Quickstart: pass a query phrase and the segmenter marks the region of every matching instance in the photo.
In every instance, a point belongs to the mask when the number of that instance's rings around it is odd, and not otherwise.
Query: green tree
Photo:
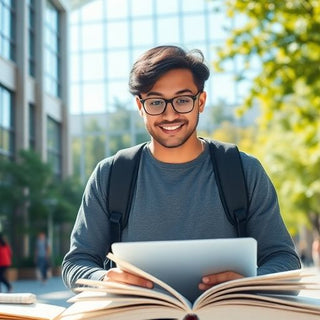
[[[209,111],[209,115],[211,119],[210,124],[211,122],[214,126],[218,126],[222,124],[223,123],[228,122],[230,123],[235,122],[235,118],[234,115],[227,109],[230,109],[224,101],[219,101],[219,104],[215,105],[217,106],[209,107],[210,113]]]
[[[99,124],[97,120],[93,119],[85,125],[85,129],[86,135],[85,142],[85,146],[86,154],[85,152],[86,166],[86,176],[88,177],[91,173],[94,168],[100,160],[101,160],[105,157],[106,143],[106,139],[105,132]]]
[[[21,224],[16,224],[18,228],[23,228],[15,231],[23,231],[28,227],[17,217],[24,212],[29,211],[28,215],[33,221],[37,221],[47,210],[44,199],[51,197],[50,194],[52,189],[53,181],[52,171],[49,165],[43,163],[38,155],[31,151],[21,151],[19,154],[19,161],[15,162],[9,160],[5,158],[1,158],[0,167],[2,182],[0,186],[0,198],[2,213],[6,214],[7,220],[11,222],[17,221],[21,221]]]
[[[254,153],[254,147],[256,136],[255,137],[256,129],[254,126],[242,127],[238,126],[231,122],[225,121],[211,134],[212,138],[217,140],[237,144],[240,150],[250,153]]]
[[[115,154],[120,149],[149,140],[149,137],[144,127],[144,124],[137,111],[133,111],[129,109],[119,101],[115,101],[115,109],[111,112],[104,114],[105,122],[101,122],[101,115],[84,117],[84,135],[80,137],[74,137],[72,142],[73,167],[75,175],[79,176],[85,182],[98,162],[107,156]]]
[[[142,119],[139,115],[137,110],[128,109],[126,105],[122,105],[120,101],[116,101],[116,111],[109,114],[108,123],[109,121],[110,147],[110,154],[115,154],[118,150],[129,147],[134,144],[137,144],[149,140],[149,136],[144,127],[144,124]]]
[[[98,118],[89,119],[84,126],[84,135],[80,137],[74,137],[72,140],[72,153],[73,169],[74,175],[80,178],[84,181],[89,177],[97,163],[105,157],[106,143],[105,129],[101,127],[98,121]]]
[[[243,63],[237,76],[238,80],[242,81],[248,77],[249,71],[256,70],[256,75],[253,80],[251,89],[239,110],[240,114],[256,104],[260,106],[261,114],[259,121],[259,136],[257,148],[281,195],[281,202],[286,221],[290,221],[292,228],[303,221],[319,233],[320,199],[319,174],[320,162],[320,126],[319,122],[320,106],[320,80],[319,75],[320,67],[320,2],[311,0],[294,0],[278,1],[274,0],[256,1],[226,0],[225,5],[229,17],[241,17],[243,22],[241,26],[230,31],[230,36],[223,47],[218,50],[219,59],[215,66],[220,71],[225,61],[235,58]]]
[[[52,231],[63,224],[74,220],[81,198],[82,189],[79,183],[71,177],[62,181],[57,181],[50,165],[43,162],[38,154],[29,150],[23,150],[19,152],[18,161],[11,161],[5,158],[1,158],[0,163],[0,174],[1,178],[0,189],[0,210],[1,222],[5,226],[5,230],[11,239],[16,262],[30,257],[31,253],[27,249],[31,243],[31,238],[35,236],[40,230]]]

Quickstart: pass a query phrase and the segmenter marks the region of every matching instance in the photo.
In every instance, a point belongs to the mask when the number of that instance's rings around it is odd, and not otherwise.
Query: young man
[[[134,97],[140,114],[151,137],[151,141],[143,150],[128,223],[122,234],[122,241],[139,241],[214,238],[229,238],[237,236],[235,227],[228,221],[220,199],[210,159],[208,143],[197,136],[197,127],[200,113],[204,110],[206,99],[204,84],[210,74],[200,51],[185,52],[182,48],[171,46],[161,46],[149,50],[135,63],[130,74],[129,88]],[[107,187],[112,156],[100,162],[89,179],[71,237],[71,246],[63,262],[63,280],[68,287],[72,288],[78,278],[85,278],[123,282],[152,288],[152,283],[116,268],[107,271],[103,269],[105,257],[110,248],[110,222],[108,218],[107,199]],[[291,239],[280,215],[276,193],[272,184],[258,160],[244,153],[241,153],[249,196],[249,209],[246,228],[248,236],[255,238],[258,242],[258,274],[263,274],[300,268],[300,262]],[[205,276],[199,284],[200,289],[204,290],[220,282],[241,277],[241,275],[226,270],[226,272]]]

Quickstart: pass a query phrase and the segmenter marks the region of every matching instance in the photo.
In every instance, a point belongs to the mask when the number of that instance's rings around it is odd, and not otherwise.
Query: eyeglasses
[[[184,95],[175,97],[171,99],[155,98],[139,99],[140,103],[141,102],[146,113],[153,116],[159,115],[165,112],[165,111],[169,102],[171,104],[175,112],[182,114],[188,113],[192,111],[194,107],[194,103],[200,93],[200,90],[197,94],[193,95]]]

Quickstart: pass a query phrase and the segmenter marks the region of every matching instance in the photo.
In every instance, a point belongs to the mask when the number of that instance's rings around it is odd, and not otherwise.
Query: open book
[[[308,273],[304,270],[297,270],[261,276],[248,277],[223,283],[213,287],[200,295],[193,303],[184,297],[176,290],[159,279],[128,263],[117,258],[113,254],[107,255],[122,269],[149,279],[154,282],[155,286],[152,290],[129,285],[107,282],[82,279],[78,281],[81,286],[77,290],[81,292],[69,300],[74,303],[67,308],[47,304],[12,302],[0,303],[0,319],[61,320],[90,319],[122,320],[161,319],[207,320],[211,319],[242,320],[254,319],[265,320],[275,319],[280,320],[318,320],[320,316],[320,284],[313,273]],[[295,294],[300,290],[313,292],[317,298],[306,297]]]
[[[320,315],[320,284],[313,279],[314,274],[308,274],[301,270],[290,271],[261,276],[248,277],[223,283],[213,287],[203,293],[192,303],[177,291],[159,279],[109,253],[107,257],[113,261],[122,269],[151,280],[156,286],[152,289],[148,289],[124,284],[83,279],[77,280],[80,286],[77,290],[81,292],[69,300],[74,303],[64,311],[59,318],[64,320],[83,319],[133,320],[152,319],[195,319],[208,320],[214,319],[237,320],[257,319],[262,320],[277,319],[304,320],[319,319]],[[300,290],[318,290],[319,298],[308,298],[297,295]]]

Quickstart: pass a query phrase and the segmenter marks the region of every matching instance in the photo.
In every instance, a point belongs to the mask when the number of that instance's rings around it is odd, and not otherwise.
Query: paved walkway
[[[34,293],[37,297],[38,302],[51,304],[66,307],[70,305],[67,300],[75,294],[70,290],[65,287],[60,277],[50,277],[46,283],[42,283],[37,280],[20,280],[12,282],[13,288],[13,293],[23,293],[27,292]]]

